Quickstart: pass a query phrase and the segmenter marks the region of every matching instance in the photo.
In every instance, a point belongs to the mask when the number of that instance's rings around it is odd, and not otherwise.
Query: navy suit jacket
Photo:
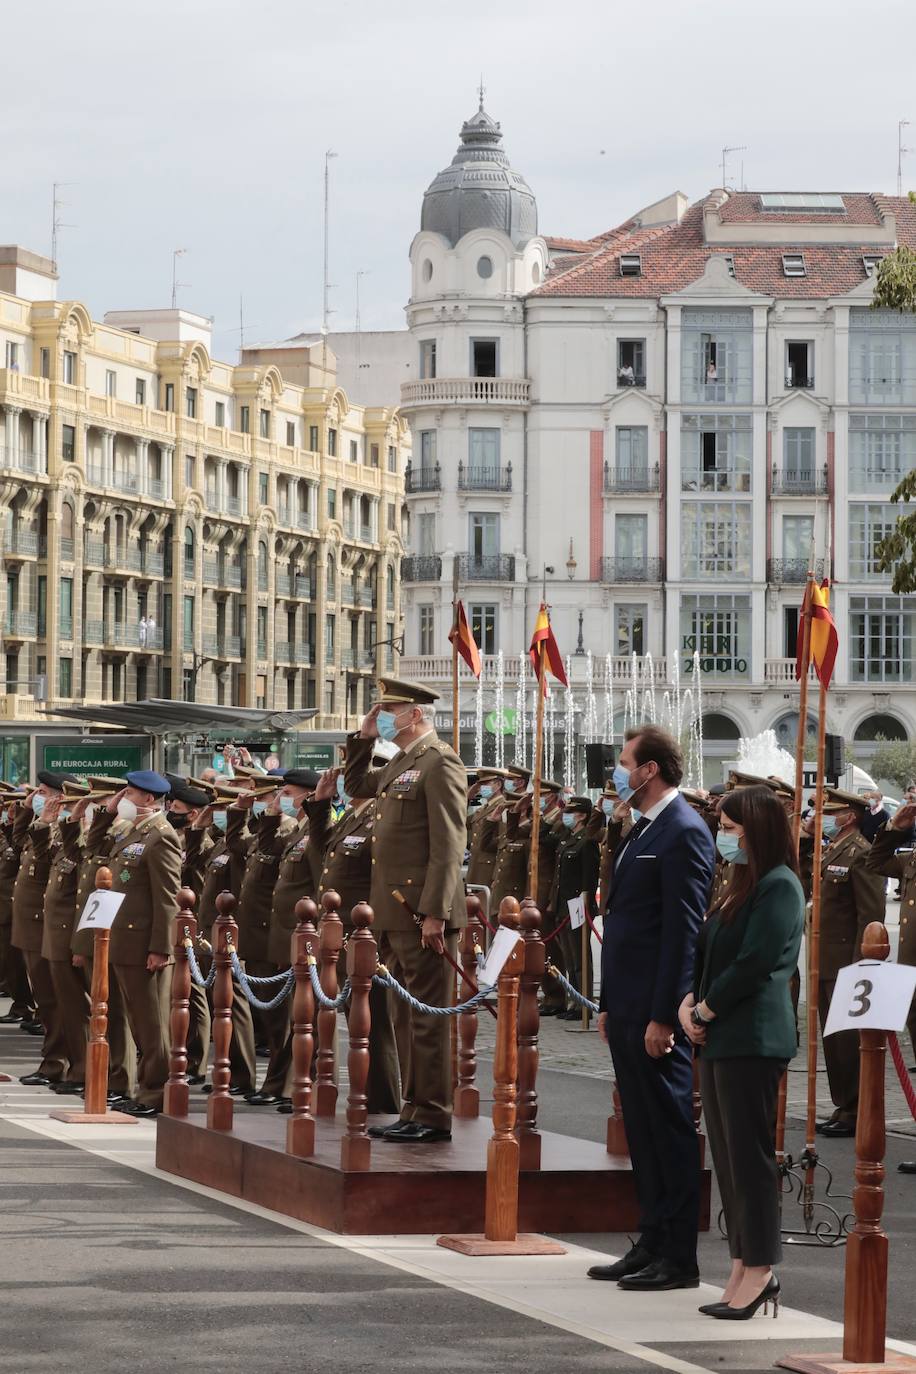
[[[691,988],[697,936],[709,902],[715,864],[715,848],[708,826],[678,794],[644,832],[628,844],[615,867],[605,904],[599,1008],[614,1020],[646,1025],[653,1020],[676,1028],[679,1003]]]

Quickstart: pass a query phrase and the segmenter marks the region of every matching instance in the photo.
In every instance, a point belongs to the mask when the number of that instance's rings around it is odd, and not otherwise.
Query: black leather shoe
[[[630,1274],[642,1271],[645,1267],[653,1262],[654,1257],[649,1250],[637,1243],[619,1260],[612,1264],[591,1266],[587,1271],[588,1277],[595,1279],[616,1282]]]
[[[59,1095],[81,1095],[84,1091],[84,1085],[79,1083],[64,1081],[51,1085],[52,1091]]]
[[[373,1125],[368,1127],[368,1135],[375,1139],[380,1139],[384,1138],[389,1134],[401,1129],[412,1123],[399,1119],[387,1125]]]
[[[34,1018],[24,1018],[19,1023],[19,1029],[24,1032],[29,1033],[38,1033],[39,1030],[43,1032],[44,1028],[41,1021]]]
[[[189,1086],[198,1086],[206,1082],[205,1075],[199,1074],[187,1075],[187,1082]]]
[[[450,1141],[452,1137],[450,1131],[429,1126],[417,1121],[409,1121],[398,1127],[393,1128],[385,1132],[382,1138],[393,1143],[434,1143]]]
[[[246,1099],[248,1104],[256,1107],[267,1106],[277,1106],[282,1100],[280,1096],[260,1091],[250,1095]]]
[[[106,1097],[107,1106],[115,1110],[121,1110],[121,1106],[124,1102],[130,1104],[133,1100],[129,1097],[123,1094],[115,1093],[108,1093]]]
[[[566,1009],[556,1006],[546,1005],[539,1008],[539,1013],[540,1017],[557,1017]]]
[[[288,1115],[292,1115],[293,1111],[293,1105],[291,1101],[287,1102],[283,1101],[277,1106],[276,1111],[281,1114]]]
[[[661,1258],[653,1261],[642,1269],[626,1276],[619,1281],[619,1287],[629,1291],[667,1291],[677,1289],[697,1288],[699,1284],[699,1274],[697,1268],[685,1269],[667,1259]]]
[[[46,1076],[37,1072],[35,1072],[24,1076],[21,1076],[19,1080],[23,1085],[32,1086],[52,1086],[52,1081]]]
[[[22,1018],[19,1014],[10,1012],[0,1018],[0,1025],[17,1024],[21,1022]]]
[[[157,1116],[161,1113],[161,1108],[129,1101],[131,1102],[125,1102],[119,1106],[118,1110],[129,1115],[140,1118],[151,1118]]]
[[[229,1095],[233,1097],[245,1096],[246,1098],[252,1095],[254,1090],[246,1090],[236,1085],[230,1085],[229,1090]],[[205,1083],[201,1090],[205,1094],[212,1094],[215,1086],[211,1083]]]
[[[851,1138],[855,1136],[856,1132],[856,1128],[853,1123],[841,1120],[836,1120],[831,1122],[826,1123],[819,1132],[822,1137],[829,1138]]]
[[[916,1174],[916,1160],[910,1161],[902,1161],[898,1166],[898,1172],[905,1174]]]

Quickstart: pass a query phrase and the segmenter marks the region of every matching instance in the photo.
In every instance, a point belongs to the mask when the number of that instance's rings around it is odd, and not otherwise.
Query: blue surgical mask
[[[488,784],[482,784],[480,788],[480,796],[485,799],[490,799],[493,795],[494,789],[492,785]]]
[[[725,862],[730,863],[746,864],[748,860],[747,852],[740,847],[738,835],[734,832],[719,830],[716,837],[717,850]]]
[[[646,784],[641,784],[640,787],[634,788],[630,785],[631,772],[618,763],[615,767],[612,775],[615,788],[619,798],[623,801],[627,801]]]
[[[390,742],[394,740],[398,732],[395,713],[387,710],[380,710],[376,716],[376,726],[380,739]]]
[[[517,790],[517,782],[511,778],[504,781],[504,789],[507,793],[514,794]]]
[[[578,817],[578,813],[567,813],[562,814],[562,824],[568,829],[572,830],[576,823]]]
[[[539,799],[539,807],[542,812],[546,810],[548,803],[548,797],[542,795]]]
[[[40,817],[46,805],[46,797],[42,794],[35,794],[32,799],[32,808],[34,817]]]
[[[266,802],[262,801],[255,801],[252,806],[253,815],[259,816],[265,813],[267,808]]]
[[[607,798],[603,798],[601,804],[602,810],[605,816],[609,817],[613,814],[614,808],[616,804],[613,799]]]
[[[339,774],[336,780],[336,788],[338,797],[343,804],[348,804],[350,800],[349,794],[345,791],[343,774]]]
[[[824,816],[822,822],[822,833],[824,837],[829,838],[833,837],[837,833],[838,827],[837,822],[833,816]]]
[[[212,820],[214,826],[218,829],[224,832],[227,830],[228,818],[226,811],[218,811],[213,813]]]
[[[295,800],[287,795],[280,797],[280,809],[283,814],[287,816],[294,817],[298,816],[299,807]]]

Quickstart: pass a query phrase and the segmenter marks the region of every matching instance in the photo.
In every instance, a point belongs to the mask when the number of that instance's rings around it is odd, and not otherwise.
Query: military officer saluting
[[[119,1109],[135,1116],[154,1116],[161,1110],[168,1067],[171,962],[178,893],[181,886],[182,852],[177,834],[161,808],[170,788],[168,780],[154,771],[143,770],[126,774],[126,787],[107,801],[108,812],[127,822],[126,832],[116,836],[108,857],[113,876],[112,890],[125,896],[111,930],[110,957],[123,997],[127,1016],[139,1053],[136,1100],[119,1103]]]
[[[459,930],[467,921],[461,872],[466,842],[466,772],[458,755],[436,735],[434,724],[436,693],[421,685],[389,678],[380,680],[377,703],[364,719],[359,733],[348,737],[344,791],[352,797],[377,798],[372,841],[370,901],[382,959],[392,953],[413,996],[428,1005],[445,1006],[451,1002],[455,976],[441,952],[447,947],[454,958]],[[371,1128],[386,1140],[399,1143],[432,1142],[451,1138],[452,1078],[448,1019],[411,1011],[409,1056],[400,1119],[387,1128]],[[376,737],[395,743],[399,752],[383,769],[370,769]],[[407,907],[392,894],[396,889],[407,899]]]
[[[59,814],[57,822],[58,844],[54,849],[48,883],[45,889],[42,954],[49,966],[63,1032],[69,1067],[63,1079],[51,1087],[61,1095],[75,1095],[83,1088],[90,1004],[82,972],[72,963],[71,942],[77,919],[76,902],[81,856],[82,817],[88,802],[89,787],[80,782],[64,782],[63,787],[65,804],[69,807],[69,815]]]
[[[821,856],[820,951],[818,1010],[823,1031],[839,970],[859,960],[864,929],[871,922],[885,919],[885,880],[867,863],[871,847],[858,828],[868,809],[864,798],[834,787],[824,788],[824,835],[828,843]],[[859,1038],[857,1032],[839,1032],[824,1039],[823,1046],[829,1086],[835,1109],[832,1116],[815,1127],[820,1134],[832,1137],[855,1136],[859,1087]]]
[[[916,850],[913,846],[913,829],[916,824],[916,802],[902,804],[892,819],[879,830],[865,861],[867,868],[883,878],[896,878],[901,886],[898,963],[916,965]],[[916,1001],[913,1002],[907,1022],[907,1028],[914,1051],[916,1051]],[[916,1172],[915,1164],[908,1172]]]
[[[482,767],[478,770],[476,788],[483,801],[481,806],[471,813],[468,823],[468,836],[469,856],[466,880],[470,887],[481,886],[491,890],[499,839],[499,821],[509,804],[503,793],[504,782],[510,776],[507,769],[493,767]]]

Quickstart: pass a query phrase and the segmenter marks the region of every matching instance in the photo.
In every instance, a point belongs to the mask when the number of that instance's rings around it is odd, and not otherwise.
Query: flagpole
[[[815,1137],[816,1113],[816,1088],[818,1029],[820,918],[821,912],[821,853],[823,837],[823,812],[827,701],[827,687],[822,680],[819,693],[817,762],[811,916],[808,934],[807,1022],[807,1078],[806,1155],[811,1161],[807,1171],[805,1187],[805,1206],[809,1207],[813,1189],[814,1164],[818,1161]]]
[[[808,691],[811,655],[812,594],[815,580],[813,560],[807,574],[803,604],[802,645],[799,706],[799,719],[797,732],[795,782],[795,797],[792,830],[794,849],[798,857],[800,844],[804,786],[804,757],[807,734]]]
[[[541,816],[540,807],[544,721],[544,704],[546,692],[546,644],[542,639],[538,645],[538,660],[539,664],[535,743],[532,779],[532,813],[528,884],[528,893],[536,902],[538,889],[539,837]]]
[[[455,555],[453,562],[453,618],[451,642],[452,652],[452,709],[453,719],[452,744],[454,751],[460,755],[459,675],[458,652],[458,610],[459,566],[458,557]]]

